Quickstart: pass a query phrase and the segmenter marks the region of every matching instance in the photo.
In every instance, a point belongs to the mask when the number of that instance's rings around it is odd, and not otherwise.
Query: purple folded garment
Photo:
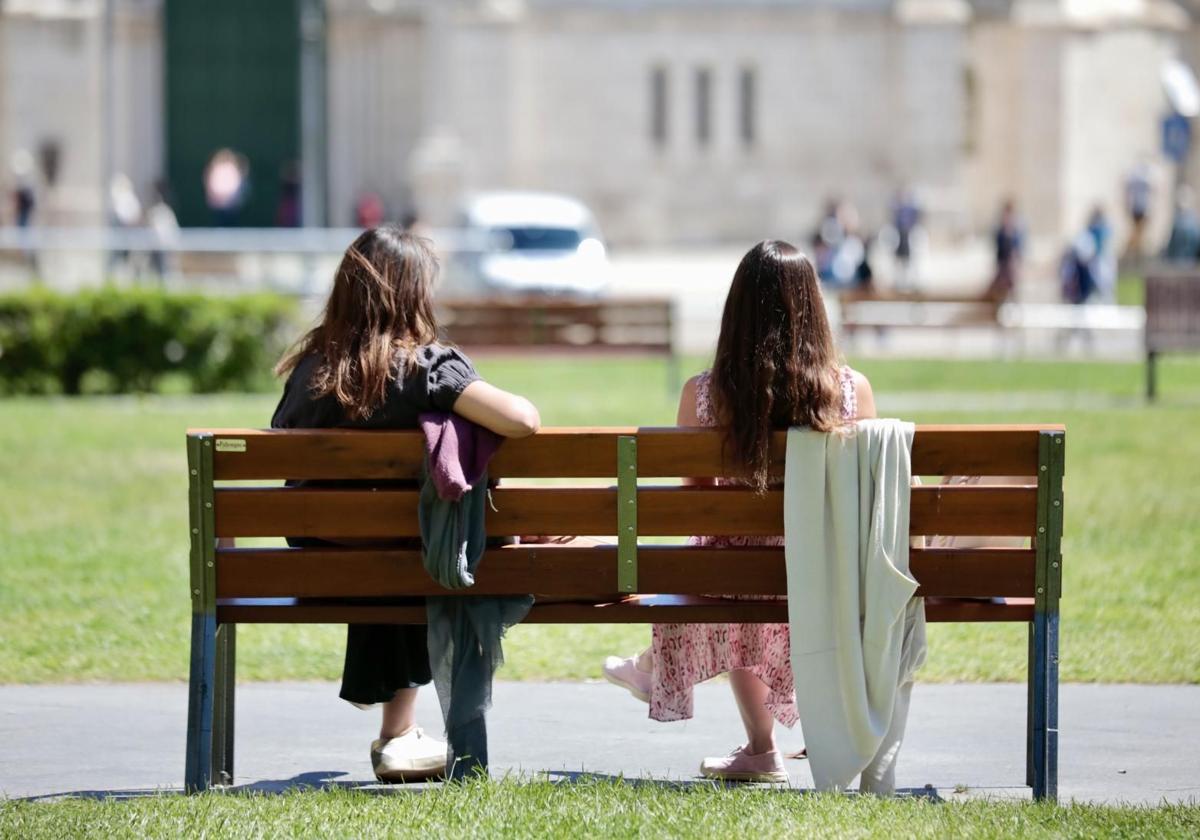
[[[440,498],[446,501],[458,501],[482,477],[491,458],[503,441],[503,437],[454,413],[429,412],[420,414],[419,421],[424,436],[431,476]]]

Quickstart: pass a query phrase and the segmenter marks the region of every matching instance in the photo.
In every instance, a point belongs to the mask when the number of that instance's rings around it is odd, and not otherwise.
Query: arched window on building
[[[706,147],[713,138],[713,71],[706,67],[696,67],[696,143]]]
[[[662,148],[666,146],[668,139],[668,78],[667,69],[662,65],[651,68],[650,81],[650,130],[651,138],[655,146]]]
[[[976,152],[978,143],[979,99],[978,82],[975,70],[972,66],[968,65],[963,68],[962,76],[964,109],[963,121],[962,150],[968,155]]]
[[[708,146],[710,142],[712,133],[712,72],[708,67],[696,68],[694,80],[695,106],[695,129],[697,143],[701,146]]]
[[[750,148],[755,145],[757,138],[757,78],[756,69],[752,67],[742,67],[739,73],[738,94],[739,136],[744,147]]]

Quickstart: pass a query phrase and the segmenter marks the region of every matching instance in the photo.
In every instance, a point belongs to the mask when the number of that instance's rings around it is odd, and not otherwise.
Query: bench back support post
[[[201,792],[211,787],[215,770],[218,781],[232,781],[233,627],[223,628],[219,634],[216,618],[216,542],[214,516],[214,438],[210,433],[188,436],[190,548],[190,593],[192,620],[187,739],[184,786],[187,792]]]
[[[1147,401],[1151,402],[1155,401],[1157,394],[1157,390],[1156,365],[1158,353],[1154,350],[1148,350],[1146,354],[1146,395]]]
[[[221,785],[232,785],[234,781],[234,726],[235,692],[236,625],[231,623],[218,623],[215,632],[215,665],[213,703],[213,725],[211,771],[213,783]]]
[[[618,530],[617,573],[618,590],[621,594],[638,592],[637,527],[637,437],[630,434],[617,437],[617,526]]]
[[[1035,613],[1029,632],[1027,748],[1027,784],[1031,785],[1035,799],[1057,800],[1059,620],[1059,601],[1061,596],[1063,512],[1063,479],[1065,471],[1065,432],[1044,430],[1039,437],[1039,463],[1037,508]]]

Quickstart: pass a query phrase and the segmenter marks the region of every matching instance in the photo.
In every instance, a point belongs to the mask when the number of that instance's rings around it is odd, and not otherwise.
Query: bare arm
[[[676,424],[681,427],[698,427],[702,426],[698,418],[696,410],[696,397],[697,377],[692,377],[685,382],[682,389],[677,414]]]
[[[872,389],[869,382],[865,376],[857,371],[853,371],[853,382],[855,390],[857,409],[856,419],[870,419],[878,417]]]
[[[535,433],[540,427],[540,416],[536,407],[527,399],[495,387],[482,380],[477,380],[470,383],[462,392],[453,405],[453,411],[469,420],[506,437],[515,438],[526,437]]]
[[[685,427],[704,427],[698,417],[696,409],[696,390],[698,377],[691,377],[684,385],[682,389],[677,414],[676,426]],[[683,478],[682,483],[686,486],[702,486],[714,484],[711,478]]]

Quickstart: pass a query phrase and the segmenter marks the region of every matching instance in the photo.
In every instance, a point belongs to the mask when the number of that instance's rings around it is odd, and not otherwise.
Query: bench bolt
[[[198,528],[192,528],[192,533],[197,536],[200,532]]]

